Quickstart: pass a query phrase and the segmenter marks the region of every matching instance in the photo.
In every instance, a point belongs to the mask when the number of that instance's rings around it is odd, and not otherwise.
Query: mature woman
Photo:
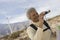
[[[31,20],[31,24],[34,24],[36,26],[37,30],[36,31],[33,27],[29,26],[27,29],[27,33],[31,40],[52,40],[50,39],[51,33],[52,32],[48,29],[47,31],[43,32],[43,30],[47,27],[43,24],[44,22],[45,10],[44,12],[40,12],[42,13],[38,15],[38,14],[35,9],[36,8],[30,8],[27,12],[27,17]]]

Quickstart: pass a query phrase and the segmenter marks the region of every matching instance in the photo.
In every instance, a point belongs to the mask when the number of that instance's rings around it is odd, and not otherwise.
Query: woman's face
[[[39,17],[38,13],[37,13],[33,11],[32,11],[30,15],[30,19],[34,22],[38,22],[39,21],[38,17]]]

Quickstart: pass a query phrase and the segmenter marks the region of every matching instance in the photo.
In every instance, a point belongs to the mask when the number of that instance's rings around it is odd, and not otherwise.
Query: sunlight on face
[[[33,11],[32,13],[31,11],[30,18],[33,22],[37,22],[38,21],[38,17],[39,17],[38,13],[37,13]]]

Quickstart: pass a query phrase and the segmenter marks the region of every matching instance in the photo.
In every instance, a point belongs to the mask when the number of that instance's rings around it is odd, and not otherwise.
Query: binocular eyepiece
[[[45,12],[45,15],[49,13],[51,11],[49,10]]]

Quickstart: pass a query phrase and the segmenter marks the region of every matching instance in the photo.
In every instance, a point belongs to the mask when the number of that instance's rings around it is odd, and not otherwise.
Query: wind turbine
[[[9,30],[10,28],[10,33],[12,33],[13,32],[11,27],[9,18],[7,16],[6,20],[7,19]]]
[[[10,19],[9,21],[10,16],[6,15],[9,13],[7,11],[3,11],[5,12],[2,12],[5,17],[6,17],[8,25],[10,32],[11,34],[13,32],[10,24]],[[7,32],[7,34],[8,34],[8,33]]]

